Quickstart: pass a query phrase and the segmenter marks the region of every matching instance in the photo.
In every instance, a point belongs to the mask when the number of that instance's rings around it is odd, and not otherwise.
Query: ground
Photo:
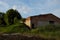
[[[14,25],[9,25],[5,27],[0,27],[0,34],[9,34],[16,33],[20,33],[22,36],[25,35],[28,37],[29,35],[29,37],[32,36],[32,40],[34,36],[38,36],[38,38],[48,39],[52,38],[50,39],[55,39],[59,40],[60,38],[60,25],[55,26],[53,25],[42,26],[34,29],[29,29],[23,24],[12,24]],[[5,37],[5,36],[4,35],[4,37]]]

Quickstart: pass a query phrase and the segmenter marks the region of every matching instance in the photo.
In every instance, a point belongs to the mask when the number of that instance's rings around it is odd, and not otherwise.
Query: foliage
[[[45,36],[46,37],[60,37],[60,25],[54,26],[56,25],[48,25],[44,26],[41,26],[31,31],[35,34],[39,34],[40,36],[40,34]]]
[[[17,10],[9,9],[6,13],[6,14],[8,21],[9,24],[14,24],[14,20],[18,20],[17,21],[22,18],[20,14]]]
[[[0,25],[3,26],[1,25],[6,25],[4,18],[5,13],[1,12],[0,13]]]
[[[10,25],[3,27],[0,26],[0,32],[3,33],[10,33],[8,34],[13,33],[23,33],[28,31],[29,30],[24,24],[20,23],[21,24],[16,24]]]

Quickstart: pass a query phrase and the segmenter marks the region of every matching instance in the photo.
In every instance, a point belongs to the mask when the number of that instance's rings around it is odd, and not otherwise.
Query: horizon
[[[51,13],[55,15],[60,18],[60,0],[0,0],[0,12],[6,12],[7,10],[12,8],[13,9],[19,10],[17,11],[23,16],[21,17],[27,18],[27,17],[36,15],[45,14]]]

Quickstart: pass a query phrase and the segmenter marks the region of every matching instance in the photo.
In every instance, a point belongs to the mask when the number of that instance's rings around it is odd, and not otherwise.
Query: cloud
[[[59,18],[60,16],[60,9],[58,9],[57,10],[58,6],[60,8],[59,5],[60,5],[60,1],[58,0],[45,0],[45,3],[43,0],[44,3],[39,2],[35,4],[38,4],[33,7],[34,9],[33,10],[37,10],[38,13],[36,14],[40,13],[41,14],[52,13],[58,16]],[[35,12],[37,11],[33,11]],[[33,4],[32,3],[32,5],[33,5]],[[39,10],[40,10],[40,11],[39,12]]]
[[[16,5],[13,5],[12,9],[15,9],[13,10],[17,9],[17,6]]]
[[[60,9],[56,9],[51,12],[43,12],[45,13],[42,12],[41,14],[46,14],[51,13],[57,16],[58,17],[60,17]]]
[[[29,0],[29,2],[25,3],[27,1],[23,0],[25,1],[20,2],[22,1],[17,2],[17,5],[14,4],[12,7],[13,9],[17,9],[22,15],[27,17],[28,16],[34,15],[43,14],[52,13],[57,16],[60,17],[60,13],[59,15],[60,11],[59,12],[60,9],[58,9],[56,8],[60,5],[60,1],[58,0],[41,0],[43,1],[39,0]],[[60,8],[60,7],[59,6],[59,8]]]
[[[26,14],[31,12],[32,11],[30,7],[26,6],[21,6],[19,10],[21,12]]]
[[[3,12],[1,11],[5,12],[9,7],[8,3],[1,1],[0,2],[0,11]]]
[[[4,7],[8,8],[10,6],[8,4],[2,1],[0,1],[0,5],[4,6]]]
[[[36,15],[34,14],[38,15],[39,14],[52,13],[59,16],[58,14],[60,13],[59,11],[60,9],[59,10],[60,6],[59,8],[60,2],[60,0],[14,0],[16,1],[12,0],[7,0],[5,1],[0,1],[0,10],[4,10],[6,11],[6,9],[11,9],[9,8],[17,9],[23,16],[27,16]],[[3,8],[4,8],[5,9],[3,9]],[[57,10],[57,8],[58,8],[58,9]]]
[[[59,0],[47,0],[45,4],[47,8],[48,7],[53,7],[55,5],[59,4]]]
[[[30,4],[32,5],[34,9],[45,10],[43,9],[48,9],[54,7],[59,4],[60,4],[60,1],[58,0],[43,0],[42,2],[39,0],[37,0],[37,3],[36,0],[34,0],[36,1]]]
[[[32,12],[32,9],[28,6],[25,4],[20,3],[22,4],[18,5],[13,5],[12,7],[13,9],[17,9],[20,13],[27,14]]]
[[[59,17],[60,17],[60,9],[55,9],[52,13]]]

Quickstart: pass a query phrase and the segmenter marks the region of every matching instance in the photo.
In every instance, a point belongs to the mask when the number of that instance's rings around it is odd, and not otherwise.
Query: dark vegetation
[[[39,36],[45,38],[50,38],[59,40],[60,38],[60,25],[55,26],[53,25],[48,25],[40,27],[34,29],[30,29],[24,24],[24,20],[26,19],[22,18],[22,17],[18,11],[17,10],[9,9],[6,13],[0,12],[0,34],[7,33],[9,34],[14,33],[19,33],[25,35],[32,36]],[[38,37],[38,38],[39,38],[40,37]]]
[[[20,14],[17,10],[10,9],[5,13],[0,12],[0,25],[4,25],[3,24],[7,25],[11,25],[15,23],[15,22],[21,20],[19,19],[23,19],[22,18]]]
[[[0,26],[5,25],[6,25],[6,24],[4,20],[4,15],[6,15],[2,12],[0,12]]]

